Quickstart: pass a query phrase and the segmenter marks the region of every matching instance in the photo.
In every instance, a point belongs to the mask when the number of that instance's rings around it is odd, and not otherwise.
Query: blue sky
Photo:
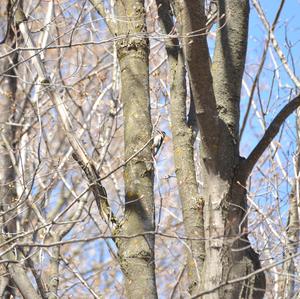
[[[293,83],[289,78],[272,46],[271,46],[266,58],[265,66],[259,81],[259,89],[262,101],[262,106],[266,115],[266,121],[267,125],[287,102],[290,96],[291,90],[296,93],[295,87]],[[300,35],[300,26],[299,22],[300,14],[300,1],[290,0],[285,3],[275,31],[275,35],[279,43],[281,48],[288,60],[290,67],[295,69],[295,73],[298,77],[300,66],[300,56],[298,54],[300,50],[300,45],[299,41]],[[267,32],[257,14],[255,8],[251,5],[247,59],[246,73],[244,79],[250,89],[263,52],[263,48],[267,37]],[[241,150],[243,155],[247,155],[256,142],[263,131],[252,110],[250,114],[248,125],[244,136],[242,142]],[[272,23],[281,1],[275,0],[276,1],[264,0],[261,4],[269,22]],[[248,98],[244,88],[241,104],[241,119],[242,121],[245,109],[248,102]],[[287,120],[291,127],[294,122],[293,115]],[[257,92],[254,97],[255,103],[259,107],[258,97]],[[273,79],[273,88],[271,88],[272,84]],[[278,81],[278,73],[280,77]],[[253,135],[257,135],[256,139]]]

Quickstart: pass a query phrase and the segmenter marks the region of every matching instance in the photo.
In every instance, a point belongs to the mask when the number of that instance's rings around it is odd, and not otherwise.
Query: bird
[[[157,155],[157,154],[159,151],[166,136],[166,134],[165,132],[160,130],[156,130],[155,134],[153,138],[152,152],[153,156]]]

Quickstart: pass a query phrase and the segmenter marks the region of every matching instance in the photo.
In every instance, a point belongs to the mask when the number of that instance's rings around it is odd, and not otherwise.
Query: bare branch
[[[298,95],[284,107],[282,109],[273,120],[265,132],[264,135],[250,154],[242,166],[242,173],[246,175],[246,178],[250,174],[253,168],[258,160],[269,145],[273,139],[278,133],[280,128],[283,123],[300,105],[300,95]]]
[[[70,267],[70,263],[66,258],[62,257],[61,258],[63,262],[64,262],[66,266],[69,270],[69,271],[73,273],[75,277],[79,278],[78,279],[86,288],[93,296],[95,299],[99,299],[104,297],[102,296],[98,296],[94,289],[91,286],[90,287],[88,283],[82,276],[79,272],[80,271],[73,270],[71,266]]]
[[[287,59],[280,47],[276,38],[274,34],[275,25],[284,3],[284,1],[281,1],[281,3],[272,26],[270,26],[263,11],[259,1],[257,0],[252,0],[253,4],[256,9],[259,16],[262,22],[266,29],[269,33],[271,42],[276,52],[286,71],[299,90],[300,88],[300,81],[296,76],[289,66],[288,63]]]
[[[251,106],[256,88],[261,74],[266,60],[269,43],[270,40],[268,39],[265,44],[264,50],[261,58],[257,73],[256,73],[251,89],[247,106],[245,114],[240,130],[239,138],[241,139],[243,135],[247,122],[250,111]]]
[[[21,265],[19,264],[11,264],[11,262],[8,266],[9,271],[12,278],[12,279],[18,288],[24,299],[41,299],[41,298],[37,293],[32,285],[32,284],[27,276],[25,271]]]
[[[94,163],[89,157],[80,141],[76,138],[72,124],[62,99],[56,90],[51,86],[49,77],[47,74],[46,70],[39,53],[33,53],[32,54],[33,63],[36,69],[42,84],[44,84],[47,88],[48,93],[53,103],[56,107],[63,126],[63,129],[74,151],[73,156],[85,173],[89,181],[96,200],[100,215],[107,221],[111,221],[112,223],[116,223],[116,218],[113,216],[107,200],[107,194],[104,187],[102,185]],[[35,44],[27,25],[25,16],[22,10],[18,10],[16,22],[19,23],[20,29],[21,32],[30,47],[34,48]]]
[[[105,8],[103,4],[103,1],[99,0],[89,0],[89,1],[94,7],[97,12],[104,18],[107,25],[111,33],[114,34],[115,32],[115,28],[114,24],[111,20],[107,15]]]

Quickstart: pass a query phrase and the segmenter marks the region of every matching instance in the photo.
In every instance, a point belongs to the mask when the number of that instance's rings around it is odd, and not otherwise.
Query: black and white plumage
[[[157,155],[161,147],[163,142],[166,135],[166,133],[164,131],[156,130],[155,134],[153,138],[152,152],[153,156]]]

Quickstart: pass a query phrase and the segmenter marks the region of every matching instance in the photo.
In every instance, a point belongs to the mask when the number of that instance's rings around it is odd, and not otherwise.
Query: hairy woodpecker
[[[166,135],[167,134],[163,131],[157,130],[155,133],[154,137],[153,138],[152,153],[154,157],[158,152],[162,145],[164,139]]]

